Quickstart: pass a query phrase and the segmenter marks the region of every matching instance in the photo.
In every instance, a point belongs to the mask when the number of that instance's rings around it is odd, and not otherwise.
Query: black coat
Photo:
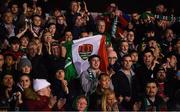
[[[30,60],[32,64],[32,78],[38,78],[47,79],[48,75],[48,74],[47,70],[45,66],[43,57],[39,55],[34,56],[36,57],[29,57]]]
[[[119,71],[119,72],[112,76],[111,79],[112,77],[112,82],[114,87],[114,91],[115,91],[117,97],[121,96],[120,95],[124,97],[127,96],[132,97],[134,93],[134,86],[136,85],[134,85],[136,81],[135,82],[136,78],[135,80],[135,75],[132,75],[131,82],[131,84],[130,84],[128,79],[126,75],[121,71]]]
[[[153,70],[147,68],[145,64],[142,64],[141,67],[140,67],[136,70],[137,84],[138,82],[137,88],[138,86],[137,90],[138,88],[137,92],[138,90],[138,96],[141,97],[142,97],[143,94],[144,96],[145,91],[145,87],[147,82],[152,79],[155,79],[156,76],[155,75],[157,71],[159,65],[156,65]]]
[[[131,100],[128,102],[124,100],[123,99],[122,106],[126,108],[126,110],[131,110],[132,108],[133,101],[135,100],[137,95],[136,94],[136,89],[137,91],[136,87],[137,83],[136,85],[136,78],[134,74],[134,73],[131,72],[132,77],[131,78],[131,84],[129,81],[128,76],[127,78],[126,74],[122,73],[124,72],[120,70],[118,73],[112,76],[112,82],[114,86],[114,90],[117,97],[118,98],[120,96],[122,96],[124,99],[127,95],[127,97],[131,97]]]
[[[147,96],[143,96],[145,97],[142,97],[141,102],[142,104],[140,110],[143,111],[153,111],[155,108],[155,111],[167,111],[167,104],[164,102],[162,98],[157,96],[155,97],[155,101],[153,102],[150,100],[149,99]],[[147,103],[148,102],[150,103]]]

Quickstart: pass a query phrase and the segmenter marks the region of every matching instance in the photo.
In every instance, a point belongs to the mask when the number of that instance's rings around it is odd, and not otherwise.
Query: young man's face
[[[100,63],[100,59],[97,57],[95,57],[91,59],[90,64],[91,68],[95,70],[99,69]]]
[[[169,58],[170,63],[169,61],[171,67],[174,68],[176,67],[177,61],[176,55],[175,57],[174,55]]]
[[[138,60],[138,54],[139,53],[135,52],[131,54],[131,58],[133,63],[136,63]]]
[[[146,94],[150,97],[155,97],[157,93],[158,89],[156,83],[152,82],[150,84],[149,82],[146,86]]]
[[[174,37],[174,32],[170,29],[168,29],[165,34],[165,39],[169,41],[173,41],[172,40]]]
[[[135,13],[132,14],[132,19],[133,21],[137,21],[139,18],[139,14],[135,12]]]
[[[132,60],[131,57],[127,56],[129,57],[124,57],[122,63],[123,69],[128,70],[130,70],[133,63],[132,64]]]
[[[11,88],[12,87],[14,82],[13,77],[12,75],[8,75],[8,74],[4,76],[3,81],[3,85],[8,88]]]
[[[12,24],[13,22],[13,16],[11,12],[8,12],[4,14],[4,20],[6,24]]]
[[[166,74],[164,70],[159,70],[157,73],[157,79],[161,82],[165,81],[166,77]]]
[[[19,8],[17,4],[13,4],[11,8],[11,12],[14,14],[18,13],[19,9]]]
[[[129,47],[128,42],[122,42],[120,46],[120,48],[121,52],[126,53],[128,52]]]
[[[30,45],[32,46],[28,46],[28,54],[32,57],[34,57],[38,52],[38,46],[36,45]]]
[[[145,65],[150,66],[152,63],[154,59],[154,56],[150,53],[152,52],[148,52],[144,54],[143,59]]]
[[[37,7],[36,10],[36,14],[40,16],[42,15],[42,8],[41,7]]]

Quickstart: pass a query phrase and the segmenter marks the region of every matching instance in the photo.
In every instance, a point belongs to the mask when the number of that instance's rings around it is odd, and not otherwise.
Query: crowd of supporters
[[[141,13],[135,11],[128,14],[124,13],[115,3],[109,3],[104,12],[98,13],[88,11],[88,4],[84,1],[78,1],[72,0],[69,4],[68,10],[63,10],[59,7],[53,7],[50,0],[2,0],[0,6],[0,82],[0,110],[23,111],[34,111],[32,110],[47,111],[49,110],[54,111],[161,111],[180,110],[180,65],[179,61],[180,51],[180,33],[178,27],[180,20],[175,16],[173,11],[169,11],[163,4],[159,4],[151,9],[148,9]],[[101,57],[97,55],[92,55],[87,58],[90,65],[88,69],[79,74],[75,70],[72,59],[72,48],[73,40],[84,38],[98,34],[102,35],[106,40],[106,48],[108,59],[108,66],[107,71],[100,69]]]

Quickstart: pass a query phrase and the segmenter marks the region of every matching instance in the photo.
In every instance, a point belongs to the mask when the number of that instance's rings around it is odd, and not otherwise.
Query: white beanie
[[[51,85],[47,80],[43,79],[34,79],[33,82],[33,87],[35,91],[37,91],[47,87]]]

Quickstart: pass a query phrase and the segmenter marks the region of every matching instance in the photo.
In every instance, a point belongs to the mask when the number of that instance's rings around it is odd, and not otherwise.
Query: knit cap
[[[36,92],[51,85],[46,79],[34,79],[33,82],[33,88]]]
[[[32,67],[31,61],[25,56],[23,56],[20,60],[19,64],[18,69],[21,71],[23,67],[28,66],[28,67]]]

